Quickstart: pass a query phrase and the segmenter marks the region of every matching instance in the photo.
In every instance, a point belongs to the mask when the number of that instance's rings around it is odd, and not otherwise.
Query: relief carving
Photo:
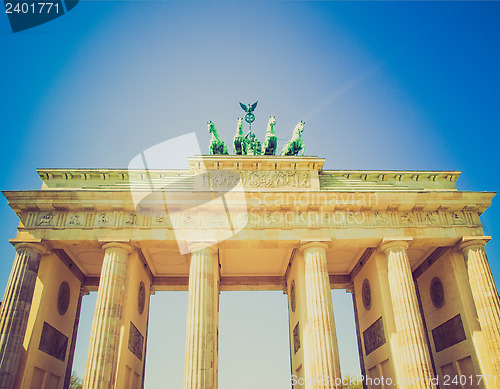
[[[439,277],[434,277],[431,282],[430,291],[431,300],[433,304],[436,308],[440,308],[444,305],[445,299],[444,287]]]
[[[241,182],[244,187],[257,188],[307,188],[311,187],[309,172],[289,171],[243,171],[238,173],[225,171],[211,171],[207,174],[204,174],[202,181],[204,187],[210,187],[231,189]]]
[[[380,212],[375,212],[374,216],[375,218],[375,224],[378,225],[388,225],[390,224],[388,218]]]
[[[301,346],[300,341],[300,337],[299,322],[298,322],[293,331],[294,347],[294,355],[299,350]]]
[[[48,213],[46,214],[41,216],[37,224],[35,225],[40,226],[52,226],[52,221],[55,215],[53,214],[55,213]]]
[[[281,220],[281,213],[266,213],[265,215],[267,224],[279,224]]]
[[[144,337],[132,322],[130,322],[130,328],[129,335],[128,348],[138,359],[142,361],[144,338]]]
[[[98,214],[96,218],[96,222],[99,224],[109,224],[110,220],[105,212],[102,212]]]
[[[465,221],[465,219],[463,215],[457,212],[453,212],[451,215],[452,224],[455,225],[462,225],[466,224]]]
[[[290,211],[290,209],[269,210],[263,207],[251,211],[254,216],[252,224],[259,222],[271,226],[293,227],[314,226],[320,225],[325,227],[344,226],[350,227],[367,226],[382,227],[394,225],[417,226],[481,225],[479,218],[471,214],[460,212],[446,212],[428,211],[417,213],[409,211],[379,211],[344,209],[338,209],[326,207],[320,207],[316,209]],[[63,212],[45,212],[31,213],[27,216],[26,223],[27,227],[38,227],[43,228],[65,226],[74,228],[105,227],[120,227],[120,225],[137,228],[146,227],[168,228],[172,227],[171,218],[163,213],[157,213],[139,220],[139,213],[125,213],[123,219],[117,218],[110,212],[102,211],[97,213],[89,212],[73,212],[67,215]],[[182,213],[173,213],[170,217],[177,217],[177,225],[192,226],[199,222],[198,214],[194,211],[189,214]],[[200,216],[200,220],[206,221],[209,226],[221,226],[227,224],[225,213],[210,212],[206,218]],[[232,222],[244,226],[249,222],[249,216],[247,212],[240,212],[230,215]]]
[[[138,310],[139,314],[142,314],[144,312],[145,304],[145,294],[146,296],[145,289],[145,284],[141,281],[139,286],[138,297]]]
[[[291,284],[290,291],[290,300],[291,308],[292,312],[295,312],[296,308],[296,299],[295,286],[295,282],[293,279]]]
[[[171,227],[170,218],[167,216],[161,214],[157,214],[153,217],[152,218],[152,224],[153,226],[166,227]]]
[[[363,336],[365,349],[365,355],[367,356],[381,346],[386,343],[385,332],[384,333],[383,322],[382,317],[381,317],[376,321],[368,328],[363,332]]]
[[[425,224],[432,225],[437,224],[437,222],[436,218],[434,214],[434,212],[427,212],[424,219]]]
[[[211,217],[211,225],[217,226],[219,227],[223,225],[225,218],[227,221],[227,219],[224,214],[224,218],[219,212]]]
[[[366,310],[370,310],[371,306],[371,299],[372,301],[371,294],[371,288],[368,279],[363,280],[362,289],[362,301],[364,306]]]
[[[413,219],[411,214],[408,212],[403,212],[400,216],[400,222],[403,224],[411,224],[413,223]]]
[[[64,315],[67,311],[69,306],[70,300],[70,289],[69,284],[65,281],[60,284],[58,293],[57,302],[58,311],[60,315]]]
[[[137,218],[138,220],[137,214],[133,213],[129,213],[126,221],[125,224],[133,226],[133,225],[137,225]]]
[[[230,171],[211,171],[202,175],[202,182],[204,187],[211,187],[217,189],[221,189],[230,190],[240,183],[240,176],[238,173]]]
[[[64,362],[69,338],[46,322],[45,321],[43,326],[39,345],[39,349],[49,355],[59,360]]]
[[[437,327],[432,330],[432,334],[436,351],[439,352],[456,344],[466,340],[465,330],[464,329],[460,314],[449,320]]]
[[[80,215],[72,215],[69,220],[68,225],[73,226],[82,226],[82,221],[81,223]]]

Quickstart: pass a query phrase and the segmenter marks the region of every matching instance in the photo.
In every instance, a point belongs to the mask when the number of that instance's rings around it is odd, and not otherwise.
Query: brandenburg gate
[[[84,381],[84,389],[143,388],[148,327],[149,297],[154,291],[189,291],[185,363],[185,389],[217,389],[218,365],[218,303],[220,290],[279,290],[288,295],[291,372],[294,388],[342,388],[341,376],[331,293],[333,287],[352,292],[361,367],[368,388],[477,388],[492,389],[500,387],[500,300],[485,252],[489,236],[484,236],[480,216],[490,205],[494,193],[457,191],[455,183],[461,173],[454,171],[357,171],[323,170],[324,159],[304,156],[215,155],[190,157],[188,170],[40,169],[41,190],[3,192],[20,221],[16,238],[11,240],[17,252],[1,307],[0,328],[0,389],[59,389],[68,387],[76,341],[82,296],[92,291],[98,291]]]

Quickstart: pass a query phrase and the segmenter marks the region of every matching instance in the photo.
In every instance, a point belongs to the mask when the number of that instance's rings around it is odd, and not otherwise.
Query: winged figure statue
[[[258,103],[258,101],[253,104],[250,104],[246,105],[240,102],[241,103],[239,103],[242,109],[247,113],[252,113],[255,109]]]

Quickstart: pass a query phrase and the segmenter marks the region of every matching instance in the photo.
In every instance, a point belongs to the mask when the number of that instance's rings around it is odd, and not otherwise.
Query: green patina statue
[[[243,134],[243,120],[242,118],[238,118],[237,129],[236,133],[233,139],[233,150],[235,155],[247,155],[247,149],[248,145],[246,139]]]
[[[266,136],[263,144],[257,139],[255,134],[251,131],[251,125],[255,118],[253,113],[258,103],[245,105],[240,102],[240,106],[246,113],[244,120],[248,123],[250,128],[247,134],[243,136],[243,118],[238,118],[236,134],[233,139],[233,150],[235,155],[276,155],[277,143],[278,139],[275,132],[275,127],[277,122],[275,117],[271,116],[268,122]],[[304,156],[305,148],[302,139],[302,134],[305,122],[300,121],[296,126],[293,132],[292,138],[286,143],[280,155],[288,156],[292,155],[297,156],[301,151]],[[208,131],[212,135],[210,143],[210,155],[229,155],[228,150],[222,139],[220,138],[213,122],[208,121]]]
[[[303,156],[305,151],[305,146],[302,140],[302,133],[304,130],[304,126],[305,122],[300,121],[296,126],[293,132],[292,138],[286,143],[282,150],[281,154],[286,156],[291,155],[297,156],[301,150]]]
[[[261,143],[256,137],[256,136],[253,132],[249,131],[245,136],[246,141],[248,145],[247,148],[247,155],[261,155],[262,152]]]
[[[275,117],[271,116],[268,122],[266,135],[265,138],[262,150],[262,154],[265,155],[275,155],[277,146],[277,137],[275,133],[275,129],[274,128],[277,122]]]
[[[216,128],[213,122],[209,120],[208,125],[208,132],[212,134],[211,140],[209,150],[210,148],[210,155],[229,155],[228,150],[226,146],[222,140],[219,136]]]
[[[250,104],[246,105],[240,102],[240,106],[246,113],[245,117],[245,121],[251,126],[251,123],[255,120],[255,116],[253,113],[258,103],[258,101],[253,104]]]

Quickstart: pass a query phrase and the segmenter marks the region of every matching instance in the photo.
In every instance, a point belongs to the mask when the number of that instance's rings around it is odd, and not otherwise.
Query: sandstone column
[[[187,328],[184,385],[184,389],[217,389],[217,361],[218,339],[218,309],[219,287],[219,269],[217,256],[214,247],[199,247],[195,245],[189,247],[192,251],[190,265]]]
[[[304,244],[300,248],[304,255],[306,300],[306,316],[307,324],[304,359],[306,379],[313,383],[312,388],[341,388],[341,376],[338,349],[334,319],[330,285],[326,260],[326,244],[321,242],[311,242]],[[324,377],[329,381],[323,381]]]
[[[413,389],[433,388],[429,381],[434,375],[424,331],[422,319],[420,314],[416,292],[407,252],[408,243],[411,239],[384,239],[380,247],[387,256],[388,279],[399,348],[396,362],[399,378],[408,380],[408,384],[402,385],[406,388]]]
[[[23,344],[40,262],[41,256],[46,250],[41,244],[25,243],[20,243],[15,246],[17,252],[2,303],[0,314],[0,389],[11,389],[15,380]]]
[[[88,389],[114,389],[117,367],[117,361],[120,342],[121,321],[124,301],[125,287],[125,280],[129,253],[133,250],[128,244],[118,243],[113,242],[102,245],[105,252],[102,268],[93,322],[83,388]]]
[[[484,248],[485,244],[491,238],[487,237],[464,237],[459,247],[462,250],[466,263],[470,286],[479,321],[487,343],[494,371],[491,373],[500,377],[500,301],[498,291],[495,284]]]

